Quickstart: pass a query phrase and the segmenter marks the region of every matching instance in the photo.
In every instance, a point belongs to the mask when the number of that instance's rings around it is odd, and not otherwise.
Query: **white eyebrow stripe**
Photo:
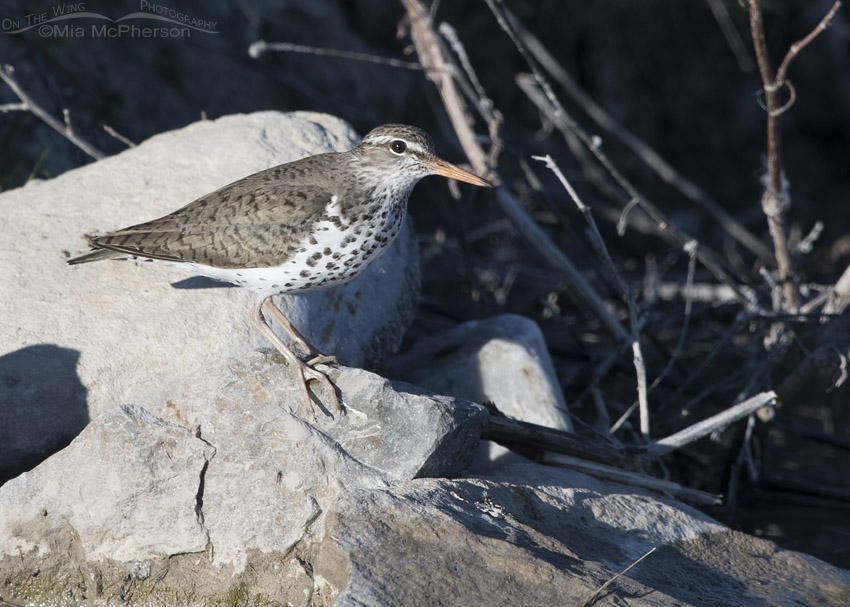
[[[418,143],[409,141],[401,137],[397,137],[386,135],[375,136],[369,137],[368,142],[372,144],[378,145],[391,142],[391,141],[400,140],[404,141],[407,145],[408,149],[414,152],[423,153],[427,151],[420,145]]]

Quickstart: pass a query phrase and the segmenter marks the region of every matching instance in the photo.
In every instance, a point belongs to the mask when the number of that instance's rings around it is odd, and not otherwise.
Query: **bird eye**
[[[407,149],[407,145],[404,141],[400,140],[395,140],[391,142],[390,147],[393,152],[397,154],[401,154]]]

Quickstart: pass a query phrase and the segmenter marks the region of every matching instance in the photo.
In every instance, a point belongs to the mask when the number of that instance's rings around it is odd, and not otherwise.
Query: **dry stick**
[[[732,22],[723,0],[708,0],[709,7],[738,63],[739,67],[743,72],[750,73],[755,67],[743,41],[740,35]]]
[[[487,167],[495,167],[498,163],[498,158],[504,144],[498,134],[504,118],[499,111],[495,109],[493,101],[488,97],[474,70],[464,47],[458,36],[456,30],[449,24],[443,21],[438,28],[440,33],[448,42],[461,64],[472,90],[467,97],[473,101],[487,124],[488,128],[491,147],[487,157]],[[432,5],[432,17],[434,13],[434,5]],[[458,76],[457,81],[463,82]]]
[[[404,61],[372,54],[332,49],[282,42],[270,43],[264,40],[259,40],[249,45],[248,54],[255,59],[259,57],[264,53],[270,51],[293,52],[342,58],[363,61],[400,68],[414,70],[424,70],[423,66],[418,63]]]
[[[658,457],[682,447],[755,412],[763,407],[772,406],[778,397],[774,391],[767,391],[758,394],[744,401],[672,435],[658,441],[646,447],[646,451],[650,455]]]
[[[747,426],[743,440],[734,464],[730,473],[730,478],[727,485],[726,506],[728,515],[726,519],[730,521],[734,520],[734,514],[737,507],[738,493],[741,471],[744,463],[748,464],[749,479],[755,483],[758,479],[758,472],[753,461],[752,448],[751,446],[752,434],[755,427],[756,417],[754,414],[749,414]]]
[[[842,314],[845,309],[850,303],[850,266],[849,264],[836,283],[824,308],[824,314]]]
[[[7,104],[0,105],[0,112],[5,113],[12,111],[27,111],[30,107],[25,103],[11,103]]]
[[[645,198],[636,189],[619,171],[601,150],[599,138],[589,136],[565,111],[556,98],[552,100],[547,94],[541,94],[537,91],[532,93],[532,89],[525,88],[523,92],[530,93],[529,98],[555,125],[566,137],[568,132],[574,134],[584,143],[594,156],[626,193],[634,204],[639,205],[656,224],[658,232],[662,237],[682,248],[695,239],[678,228],[676,224]],[[697,250],[698,259],[718,280],[726,284],[732,289],[740,303],[747,309],[761,312],[760,307],[752,295],[747,293],[728,273],[711,250],[701,243]],[[534,66],[530,63],[539,87],[544,82]],[[547,83],[543,90],[551,90]]]
[[[645,441],[649,439],[649,412],[647,392],[646,371],[640,344],[639,329],[637,319],[637,308],[633,291],[618,271],[609,253],[589,208],[583,203],[575,190],[551,157],[549,155],[542,157],[532,155],[533,159],[543,162],[556,176],[567,191],[569,195],[583,215],[590,229],[591,242],[607,268],[609,273],[613,276],[628,304],[632,343],[634,365],[636,370],[638,399],[640,414],[640,431]]]
[[[547,451],[574,456],[583,460],[588,460],[630,470],[638,469],[643,462],[641,457],[603,442],[589,439],[577,434],[506,417],[493,415],[481,433],[482,439],[505,443],[518,443]]]
[[[653,381],[647,390],[647,396],[651,394],[673,367],[681,354],[683,349],[692,314],[692,294],[696,260],[696,249],[699,244],[693,241],[684,247],[689,256],[689,262],[685,288],[685,316],[677,343],[673,353],[664,368]],[[626,420],[640,403],[638,398],[617,421],[610,431],[615,432]]]
[[[602,592],[612,583],[654,552],[658,547],[653,547],[643,555],[636,560],[622,571],[613,576],[595,591],[581,602],[577,607],[591,607],[600,597]]]
[[[103,124],[103,128],[106,132],[126,145],[130,148],[136,147],[135,143],[125,136],[117,132],[114,128],[107,124]]]
[[[12,90],[18,97],[27,110],[32,113],[94,159],[98,160],[104,157],[103,153],[73,132],[70,126],[67,110],[64,111],[66,125],[62,124],[36,103],[32,99],[21,87],[13,76],[14,68],[10,65],[0,66],[0,77]],[[20,109],[18,106],[11,109]]]
[[[447,60],[444,56],[429,13],[419,0],[401,0],[410,19],[410,34],[422,65],[426,71],[426,77],[436,85],[460,143],[472,166],[478,173],[488,173],[498,181],[498,177],[487,164],[488,156],[481,147],[469,123],[466,105],[455,84],[452,74],[455,70],[447,68]],[[596,315],[617,339],[630,342],[631,336],[617,319],[608,310],[602,300],[569,259],[528,215],[506,187],[497,187],[496,199],[525,242],[535,250],[571,283],[570,293],[583,308]]]
[[[643,488],[704,505],[716,505],[722,502],[721,496],[682,486],[676,483],[647,475],[628,471],[618,468],[588,461],[567,455],[545,451],[539,459],[540,463],[562,467],[578,471],[601,479]]]
[[[617,122],[583,90],[563,67],[548,51],[534,35],[527,31],[515,17],[506,11],[507,16],[523,41],[538,62],[554,79],[584,110],[600,127],[618,138],[665,181],[715,219],[727,233],[765,262],[773,261],[771,251],[762,241],[748,230],[705,192],[677,171],[655,150],[643,140]]]
[[[774,243],[775,254],[784,296],[785,310],[795,312],[799,307],[799,296],[792,279],[792,269],[788,246],[784,215],[791,202],[784,182],[781,163],[781,132],[778,118],[793,102],[793,88],[786,77],[788,67],[797,54],[825,29],[841,5],[841,1],[836,1],[831,9],[809,35],[792,45],[781,64],[778,72],[774,75],[767,49],[759,0],[749,0],[749,13],[752,38],[763,86],[767,116],[767,182],[761,201],[762,208],[767,218],[770,233]],[[781,105],[780,92],[787,86],[792,97],[786,104]]]

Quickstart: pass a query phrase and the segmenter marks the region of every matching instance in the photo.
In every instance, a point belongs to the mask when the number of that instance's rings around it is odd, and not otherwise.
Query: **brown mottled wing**
[[[149,258],[183,262],[190,262],[222,268],[243,267],[268,267],[281,264],[292,255],[297,245],[315,221],[320,217],[333,194],[328,183],[303,185],[310,178],[302,161],[297,161],[260,172],[217,190],[164,217],[90,239],[93,247]]]

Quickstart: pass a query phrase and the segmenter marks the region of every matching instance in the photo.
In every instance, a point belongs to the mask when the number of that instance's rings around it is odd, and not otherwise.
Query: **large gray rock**
[[[602,596],[603,604],[654,606],[746,607],[850,604],[850,571],[838,569],[807,555],[780,549],[770,542],[734,532],[689,507],[650,494],[591,479],[579,473],[526,464],[504,470],[497,476],[456,480],[428,479],[386,488],[364,488],[346,493],[324,523],[329,540],[322,544],[311,571],[323,594],[344,607],[401,605],[431,607],[496,604],[507,605],[581,605],[597,589],[654,547],[656,551],[611,585]]]
[[[276,355],[259,355],[211,370],[212,381],[201,374],[186,381],[180,394],[151,411],[130,404],[106,412],[64,450],[0,488],[0,597],[13,603],[52,606],[229,605],[360,606],[576,605],[653,547],[658,549],[607,589],[623,605],[726,607],[815,604],[846,605],[850,599],[850,573],[809,557],[730,530],[684,504],[645,492],[596,480],[576,472],[530,464],[506,468],[491,477],[411,478],[430,465],[429,444],[453,456],[433,471],[452,474],[471,455],[470,442],[485,418],[482,409],[421,394],[407,397],[404,388],[363,372],[345,369],[332,372],[348,403],[369,415],[330,419],[320,415],[313,426],[290,414],[299,390]],[[222,393],[210,395],[211,382],[222,386]],[[351,455],[358,450],[369,463]]]
[[[418,341],[409,351],[391,358],[385,367],[389,375],[440,393],[480,403],[490,401],[505,415],[519,420],[568,431],[573,429],[563,394],[542,333],[534,321],[518,315],[504,314],[483,320],[466,322],[451,329]],[[492,441],[482,441],[473,468],[475,472],[489,472],[502,466],[524,460],[521,456]]]
[[[278,353],[257,353],[244,360],[231,359],[187,378],[166,401],[114,407],[92,422],[70,445],[34,469],[0,486],[0,597],[9,588],[14,597],[56,605],[67,591],[68,569],[98,570],[105,589],[98,598],[112,600],[129,572],[147,572],[179,555],[195,554],[195,574],[200,580],[224,575],[224,583],[212,586],[230,592],[231,580],[257,569],[271,555],[283,562],[300,546],[308,547],[324,539],[324,520],[340,495],[356,488],[381,487],[426,474],[453,475],[467,466],[488,413],[480,406],[420,393],[361,370],[342,368],[330,370],[346,402],[358,412],[332,418],[320,411],[312,424],[297,417],[299,387]],[[163,588],[195,588],[196,582],[175,573]],[[39,568],[39,590],[35,592],[19,572]],[[300,581],[285,592],[302,593]]]
[[[165,214],[223,185],[264,168],[320,152],[349,149],[359,140],[350,127],[339,119],[322,114],[264,112],[199,122],[177,131],[163,133],[128,151],[46,181],[37,181],[0,195],[0,209],[4,238],[0,239],[0,336],[0,483],[7,473],[68,442],[92,418],[118,402],[163,401],[184,378],[229,357],[240,357],[268,344],[249,321],[250,293],[152,264],[112,261],[68,267],[66,257],[87,250],[82,234],[115,229]],[[335,354],[347,366],[374,366],[396,349],[414,313],[419,282],[415,237],[406,228],[391,249],[361,276],[344,286],[281,298],[281,306],[295,325],[323,351]]]

